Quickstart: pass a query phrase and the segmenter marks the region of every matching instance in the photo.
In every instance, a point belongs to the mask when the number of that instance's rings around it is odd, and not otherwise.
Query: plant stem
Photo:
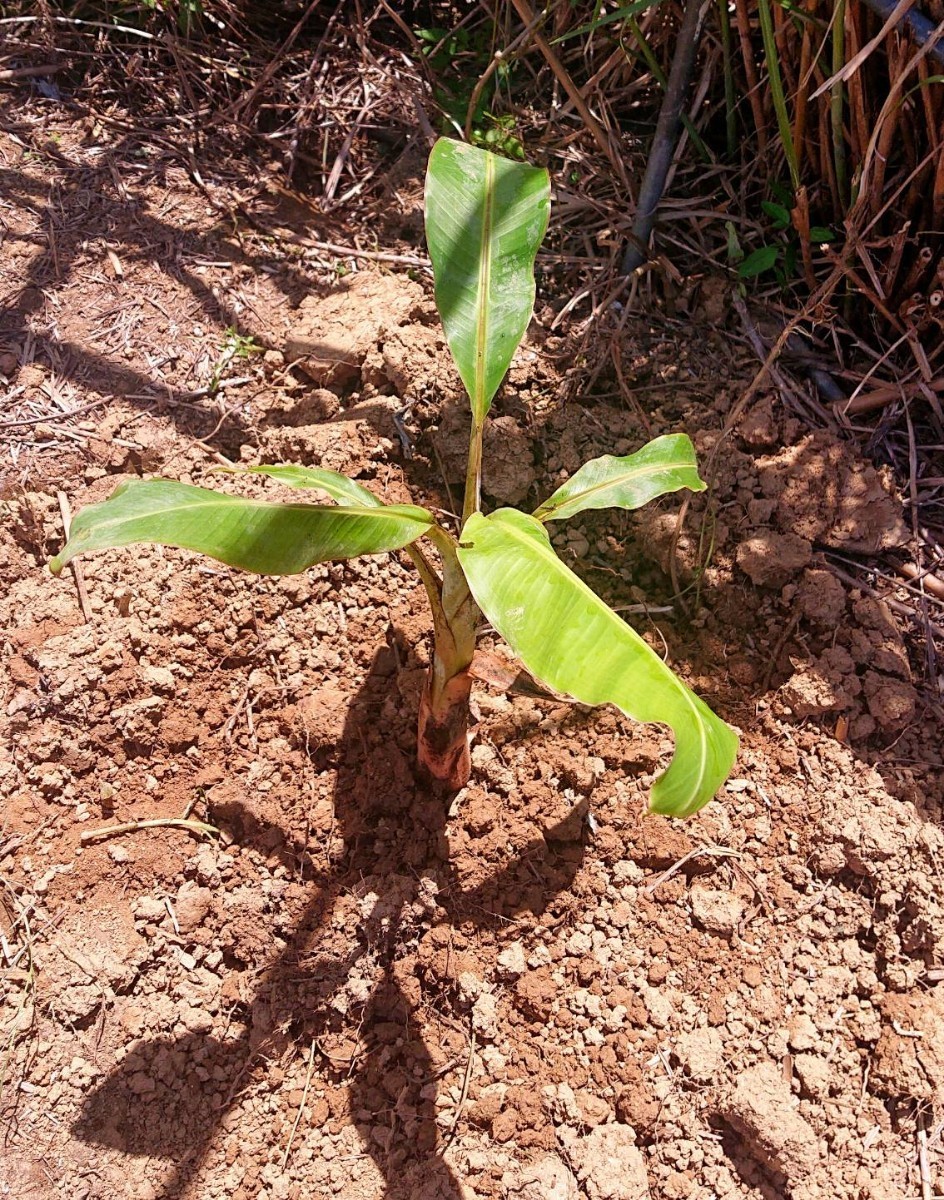
[[[478,421],[473,417],[470,439],[462,519],[462,527],[472,514],[479,511],[481,506],[481,485],[484,420]]]
[[[728,8],[728,0],[718,0],[719,27],[721,36],[725,103],[726,146],[729,157],[733,158],[737,151],[736,112],[736,95],[733,65],[733,53],[730,16]]]
[[[758,10],[770,91],[773,102],[779,133],[791,183],[791,189],[794,197],[800,186],[799,168],[778,59],[778,52],[771,9],[769,0],[759,0]]]
[[[830,97],[830,120],[837,189],[841,208],[844,213],[849,203],[848,182],[843,124],[844,106],[844,85],[840,78],[833,87]],[[845,0],[838,0],[835,9],[832,32],[832,72],[834,76],[840,73],[845,62]]]
[[[694,62],[701,9],[701,0],[687,0],[677,40],[672,63],[639,195],[631,241],[625,252],[621,268],[624,275],[629,275],[646,261],[649,241],[655,221],[656,210],[661,199],[678,141],[683,108],[688,91]],[[639,30],[640,47],[646,47],[646,42]]]
[[[434,527],[428,535],[440,551],[442,562],[442,581],[440,590],[430,596],[434,622],[434,640],[433,655],[419,707],[417,753],[419,769],[432,780],[450,791],[459,790],[468,780],[471,769],[469,738],[471,676],[469,671],[475,651],[475,628],[478,612],[456,554],[456,542],[444,531]]]

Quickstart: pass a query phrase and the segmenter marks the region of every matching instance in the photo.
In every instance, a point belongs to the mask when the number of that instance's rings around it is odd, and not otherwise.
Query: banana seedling
[[[67,544],[50,565],[57,574],[78,554],[136,543],[156,543],[193,550],[245,571],[274,575],[302,572],[314,564],[403,549],[413,559],[432,609],[433,653],[418,716],[418,765],[421,772],[447,789],[458,789],[470,778],[469,704],[477,629],[483,615],[537,680],[588,705],[613,704],[634,720],[667,724],[676,738],[673,760],[652,786],[650,810],[679,817],[694,813],[711,799],[733,767],[737,735],[685,686],[644,640],[557,557],[546,527],[590,509],[634,509],[657,497],[683,488],[703,490],[691,441],[684,433],[661,436],[628,457],[603,456],[585,464],[530,515],[510,508],[481,512],[483,434],[489,409],[531,318],[535,294],[534,261],[547,227],[551,191],[547,172],[453,140],[441,139],[431,152],[425,186],[426,232],[434,272],[435,296],[448,344],[471,404],[472,419],[462,521],[455,533],[420,506],[384,504],[364,486],[333,471],[291,464],[248,468],[294,488],[325,494],[333,503],[268,503],[162,479],[124,483],[108,499],[77,514]]]

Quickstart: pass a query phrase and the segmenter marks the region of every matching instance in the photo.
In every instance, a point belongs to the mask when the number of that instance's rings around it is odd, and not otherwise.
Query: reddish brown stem
[[[447,790],[458,790],[468,782],[471,770],[469,739],[471,677],[468,669],[460,671],[438,688],[434,679],[435,665],[432,665],[427,677],[419,708],[417,756],[420,773]]]

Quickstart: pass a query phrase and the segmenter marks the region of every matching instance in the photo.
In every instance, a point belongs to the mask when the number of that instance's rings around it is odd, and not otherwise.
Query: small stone
[[[557,1085],[550,1085],[543,1090],[544,1105],[552,1121],[557,1125],[577,1125],[580,1120],[580,1114],[575,1093],[568,1083],[563,1082]]]
[[[800,1052],[813,1050],[821,1045],[821,1037],[814,1023],[809,1015],[801,1012],[795,1015],[788,1024],[788,1043],[791,1049]]]
[[[722,1038],[717,1029],[708,1027],[693,1030],[683,1034],[679,1037],[675,1047],[675,1055],[689,1076],[694,1080],[700,1082],[709,1082],[715,1078],[723,1063],[724,1051]]]
[[[137,1095],[142,1095],[154,1091],[156,1086],[154,1080],[143,1071],[134,1073],[130,1078],[129,1085],[131,1092]]]
[[[623,929],[632,923],[634,916],[634,909],[627,901],[618,901],[611,909],[609,915],[610,924],[617,929]]]
[[[706,929],[721,936],[730,937],[737,929],[744,915],[745,903],[741,897],[730,892],[717,890],[705,884],[695,882],[690,891],[690,899],[694,918]]]
[[[491,1134],[495,1141],[502,1143],[509,1141],[513,1138],[518,1126],[518,1114],[514,1108],[505,1108],[495,1116],[491,1124]]]
[[[527,966],[524,950],[521,941],[515,941],[507,946],[497,957],[496,964],[498,977],[504,979],[516,979],[525,973]]]
[[[457,979],[461,1001],[466,1004],[474,1003],[483,990],[484,984],[476,975],[468,971],[463,971]]]
[[[131,910],[135,920],[159,924],[168,913],[163,902],[151,896],[141,896],[132,903]]]
[[[209,888],[203,887],[192,881],[186,881],[180,886],[174,905],[174,909],[181,932],[191,932],[203,923],[212,906],[213,900],[213,893]]]
[[[607,1122],[612,1114],[612,1109],[608,1102],[587,1089],[580,1089],[576,1094],[576,1100],[579,1112],[581,1123],[588,1128],[594,1128]]]
[[[154,666],[144,666],[142,670],[142,676],[146,684],[155,692],[170,695],[176,691],[176,679],[173,673],[169,668]]]
[[[805,1092],[815,1098],[822,1098],[828,1095],[831,1077],[830,1065],[825,1058],[815,1054],[805,1053],[795,1054],[793,1061],[794,1070]]]
[[[767,530],[739,544],[736,553],[736,560],[739,567],[757,586],[779,588],[809,564],[812,557],[812,546],[809,541],[792,533],[780,534]]]
[[[941,1037],[941,1030],[944,1026],[944,994],[936,988],[925,994],[917,993],[910,995],[889,994],[882,1002],[883,1024],[873,1060],[873,1075],[878,1093],[896,1100],[905,1097],[930,1104],[940,1104],[944,1098],[944,1041]]]
[[[780,436],[779,426],[773,404],[770,398],[764,398],[752,407],[741,420],[738,427],[738,433],[747,445],[756,448],[764,448],[776,445]]]
[[[654,988],[646,987],[642,992],[642,998],[646,1007],[650,1024],[656,1028],[667,1028],[671,1022],[675,1012],[672,1001],[660,991]]]
[[[483,992],[476,1000],[472,1009],[472,1025],[475,1032],[483,1037],[491,1038],[495,1036],[498,1028],[497,1007],[495,996],[487,992]]]
[[[181,1023],[188,1032],[196,1034],[206,1034],[212,1029],[213,1023],[212,1016],[203,1009],[188,1006],[182,1009],[179,1018]]]
[[[565,1143],[568,1155],[590,1200],[649,1200],[650,1194],[644,1156],[635,1143],[636,1137],[633,1127],[620,1123],[598,1126],[586,1136],[568,1139]]]
[[[791,1191],[816,1171],[819,1161],[819,1145],[815,1134],[808,1123],[797,1111],[796,1102],[779,1066],[772,1062],[764,1062],[742,1071],[730,1096],[720,1107],[720,1115],[738,1132],[743,1135],[742,1148],[751,1151],[764,1165],[773,1164],[784,1176]]]
[[[557,1156],[548,1156],[526,1167],[521,1175],[519,1184],[509,1186],[509,1195],[522,1200],[579,1200],[579,1190],[577,1181],[570,1169]]]
[[[843,585],[831,571],[821,568],[805,570],[798,592],[797,602],[802,613],[811,623],[827,628],[834,628],[840,620],[845,610],[846,597]]]

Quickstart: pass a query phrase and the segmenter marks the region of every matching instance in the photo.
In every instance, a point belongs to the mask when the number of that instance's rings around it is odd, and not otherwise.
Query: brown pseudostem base
[[[435,697],[434,663],[427,677],[419,707],[417,755],[419,771],[448,791],[458,790],[468,782],[471,769],[469,739],[471,676],[468,669],[463,669],[446,681]]]
[[[419,707],[418,722],[417,761],[419,773],[449,792],[465,787],[471,772],[469,740],[471,677],[470,670],[475,651],[477,610],[457,558],[455,540],[435,527],[428,535],[440,551],[442,580],[435,576],[421,552],[413,546],[411,556],[420,573],[430,601],[434,630],[434,650]]]

